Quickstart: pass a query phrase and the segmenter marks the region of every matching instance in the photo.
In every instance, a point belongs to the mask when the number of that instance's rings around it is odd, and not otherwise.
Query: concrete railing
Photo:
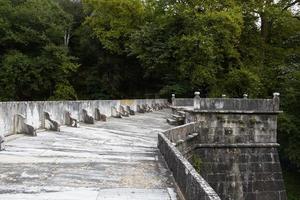
[[[24,117],[24,123],[31,126],[35,129],[43,128],[45,125],[45,112],[49,114],[50,118],[62,125],[66,123],[66,113],[69,113],[71,117],[79,121],[85,121],[82,119],[86,116],[90,116],[94,117],[100,113],[109,117],[112,115],[112,107],[119,109],[120,105],[126,106],[130,106],[131,109],[135,111],[137,110],[137,105],[141,105],[166,104],[168,100],[164,99],[135,99],[131,100],[98,100],[76,101],[40,101],[18,102],[0,102],[0,136],[2,137],[17,133],[16,132],[16,127],[14,127],[16,123],[16,115],[20,115]]]
[[[279,109],[279,93],[274,93],[273,95],[273,99],[248,99],[245,93],[244,98],[200,98],[199,96],[199,92],[195,92],[195,98],[175,98],[175,96],[173,93],[172,100],[172,106],[181,107],[191,107],[198,110],[229,110],[252,111],[256,111],[267,112],[278,111]],[[197,108],[195,107],[197,104]]]
[[[164,158],[169,168],[173,172],[173,176],[183,195],[186,200],[220,200],[220,198],[210,185],[205,181],[188,161],[163,133],[158,133],[158,147]]]

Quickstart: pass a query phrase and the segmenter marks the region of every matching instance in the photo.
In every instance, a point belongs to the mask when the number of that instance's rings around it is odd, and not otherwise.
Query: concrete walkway
[[[7,143],[6,151],[0,152],[0,200],[7,200],[129,200],[163,200],[178,199],[177,194],[173,180],[157,148],[157,132],[171,127],[166,123],[166,119],[169,114],[166,110],[143,114],[139,114],[132,117],[120,119],[108,119],[108,122],[99,122],[92,126],[83,125],[79,128],[62,127],[60,132],[40,132],[37,137],[20,137]]]

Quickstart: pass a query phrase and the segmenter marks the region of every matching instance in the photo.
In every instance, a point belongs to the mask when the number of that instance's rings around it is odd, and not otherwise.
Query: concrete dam
[[[246,95],[242,99],[222,98],[201,98],[196,91],[195,98],[177,98],[173,95],[170,103],[165,99],[104,100],[82,101],[0,102],[0,166],[0,199],[69,200],[85,199],[102,200],[123,199],[170,200],[220,200],[285,200],[286,194],[277,149],[279,145],[276,140],[277,116],[280,112],[279,107],[279,94],[275,93],[273,99],[248,99]]]

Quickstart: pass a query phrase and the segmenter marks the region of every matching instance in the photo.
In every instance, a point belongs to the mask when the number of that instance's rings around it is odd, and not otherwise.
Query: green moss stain
[[[201,158],[195,154],[193,154],[192,159],[192,164],[195,169],[199,174],[200,172],[200,170],[202,162]]]

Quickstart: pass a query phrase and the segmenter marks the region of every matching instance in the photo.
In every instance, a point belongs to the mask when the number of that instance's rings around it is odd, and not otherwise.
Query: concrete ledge
[[[278,111],[279,109],[279,101],[275,99],[255,99],[235,98],[201,98],[199,99],[200,109],[203,110],[232,110],[253,111],[251,110],[264,112],[273,111]],[[173,106],[177,106],[182,107],[186,106],[189,107],[193,107],[194,105],[194,99],[192,98],[175,98],[174,101]]]
[[[163,133],[158,133],[158,147],[163,155],[168,166],[173,173],[174,178],[186,200],[200,200],[204,199],[211,200],[221,200],[217,194],[212,188],[196,171],[193,167],[181,154],[176,148],[168,139]]]
[[[0,135],[0,151],[5,150],[5,140],[4,136]]]
[[[14,132],[18,134],[24,134],[32,136],[37,136],[36,131],[33,126],[30,125],[25,123],[26,119],[23,115],[17,114],[14,117]]]
[[[278,147],[281,146],[277,143],[244,143],[246,144],[241,143],[237,143],[235,144],[196,144],[193,149],[202,148],[269,148]]]
[[[282,111],[260,111],[256,110],[252,111],[242,110],[194,110],[193,107],[187,108],[188,107],[181,109],[185,111],[185,112],[200,113],[204,113],[221,114],[265,114],[272,115],[272,114],[276,115],[284,112]]]

